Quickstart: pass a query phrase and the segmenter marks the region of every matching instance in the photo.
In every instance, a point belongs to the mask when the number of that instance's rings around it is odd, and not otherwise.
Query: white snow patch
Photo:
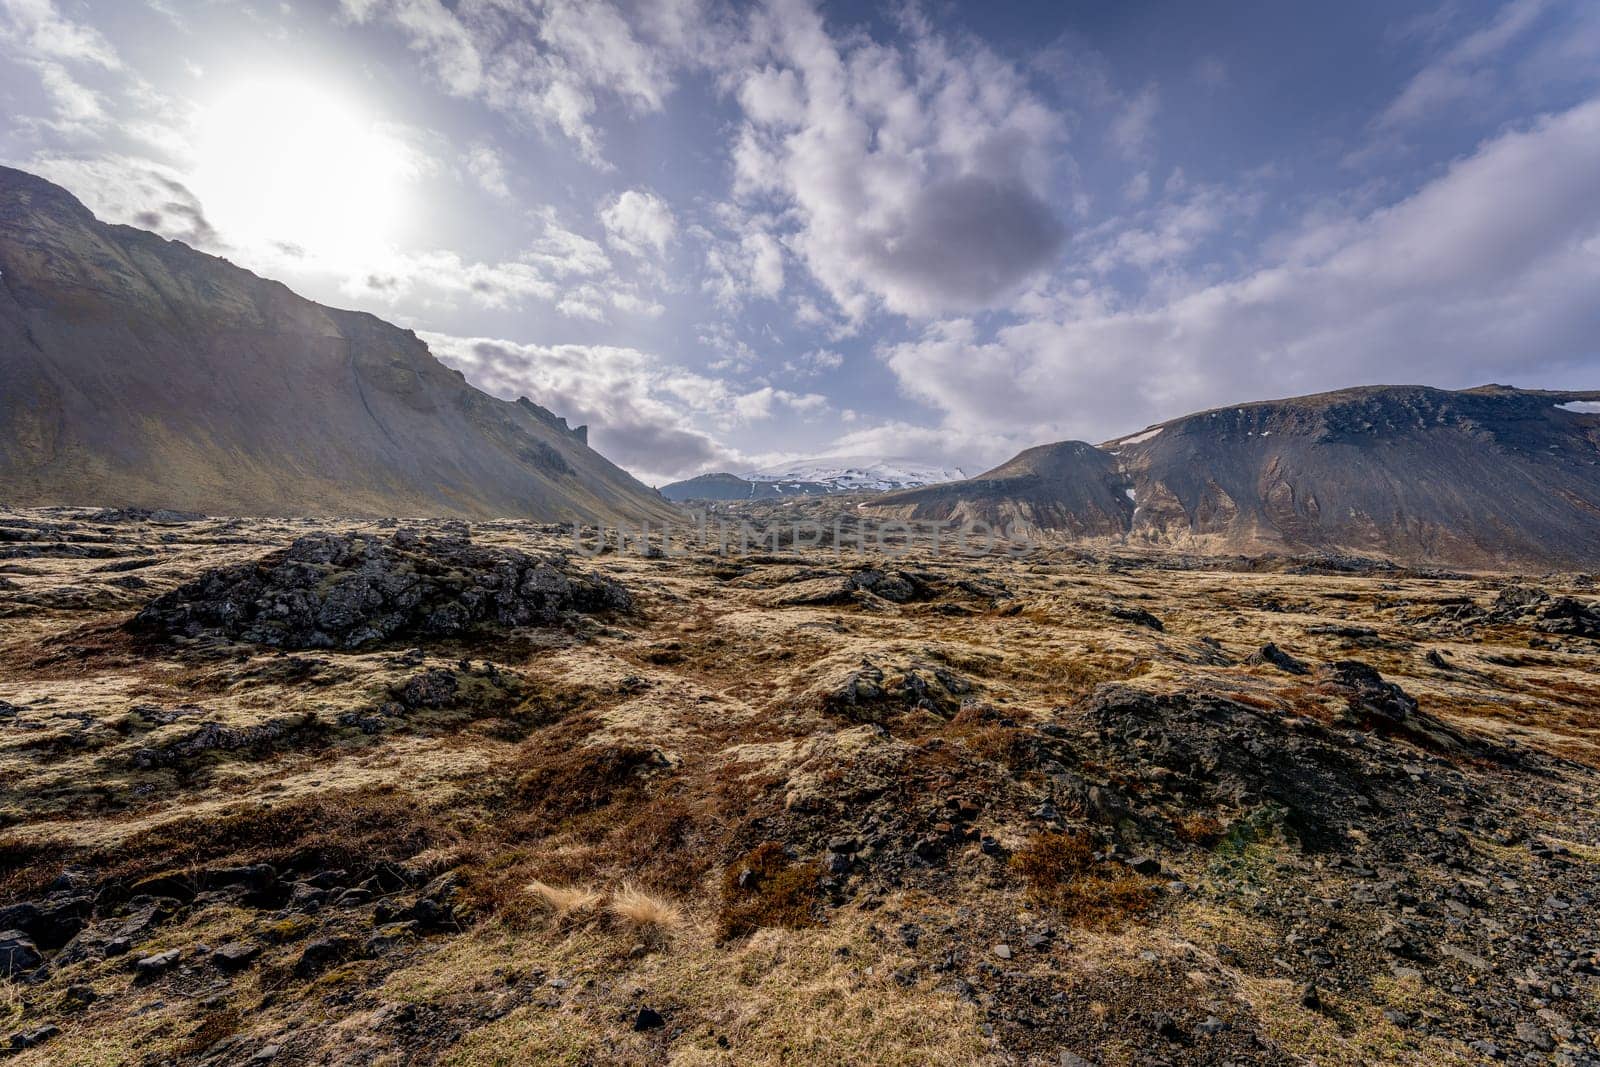
[[[1164,428],[1159,426],[1140,433],[1116,440],[1111,443],[1121,446],[1139,444],[1154,438],[1162,432]]]
[[[1136,493],[1135,489],[1131,487],[1124,489],[1125,494],[1130,501],[1137,502]]]
[[[961,480],[967,477],[962,469],[900,460],[887,460],[870,457],[825,457],[793,461],[742,474],[743,479],[755,482],[779,482],[824,484],[832,491],[885,491],[904,488],[912,488]]]
[[[1590,401],[1575,401],[1555,405],[1558,409],[1575,413],[1590,414],[1600,414],[1600,402]]]

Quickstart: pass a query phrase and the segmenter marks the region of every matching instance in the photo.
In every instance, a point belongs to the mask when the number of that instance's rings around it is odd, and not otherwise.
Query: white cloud
[[[658,256],[663,256],[676,234],[677,224],[670,207],[658,196],[646,190],[627,190],[603,207],[599,214],[609,241],[613,246],[636,256],[643,256],[652,251]]]
[[[1007,297],[1023,280],[1049,265],[1066,232],[1036,190],[1048,168],[1048,149],[1062,135],[1059,120],[1028,90],[1024,74],[978,43],[962,40],[960,54],[913,15],[906,18],[904,47],[886,46],[857,36],[843,43],[829,36],[819,12],[800,3],[777,4],[755,23],[755,38],[764,48],[734,80],[746,120],[734,145],[735,197],[748,206],[771,201],[790,227],[778,235],[849,318],[858,322],[877,306],[916,317],[990,305]],[[764,258],[755,291],[773,292],[781,259],[767,247]],[[712,269],[734,280],[719,287],[719,294],[739,293],[741,276],[724,253]]]
[[[473,0],[450,9],[440,0],[342,0],[344,15],[354,23],[384,22],[398,29],[452,95],[481,99],[494,109],[569,137],[586,161],[608,170],[594,116],[603,99],[616,100],[636,114],[660,111],[673,86],[673,68],[713,54],[702,39],[715,25],[700,16],[695,4],[661,5],[640,18],[628,18],[608,0]]]
[[[701,233],[709,241],[706,253],[706,276],[703,286],[725,310],[736,310],[747,299],[755,297],[774,299],[782,292],[785,278],[782,247],[772,234],[751,228],[736,240],[717,240]]]
[[[1077,258],[1102,276],[1125,266],[1147,271],[1181,262],[1214,237],[1225,233],[1230,222],[1246,218],[1257,210],[1258,198],[1242,178],[1231,187],[1207,186],[1190,187],[1181,182],[1155,204],[1133,215],[1130,221],[1121,221],[1081,236]],[[1147,195],[1149,181],[1141,183]]]
[[[945,412],[946,428],[959,435],[1017,433],[1034,442],[1070,437],[1105,438],[1173,415],[1246,396],[1285,395],[1397,377],[1448,386],[1526,377],[1595,358],[1594,294],[1600,291],[1600,199],[1594,195],[1593,176],[1600,171],[1600,98],[1489,141],[1415,194],[1389,207],[1322,227],[1321,239],[1296,244],[1294,254],[1226,282],[1197,282],[1173,297],[1125,307],[1097,292],[1060,286],[1035,317],[984,334],[967,319],[936,323],[916,341],[884,347],[882,354],[905,392]]]
[[[1125,103],[1110,125],[1108,135],[1112,145],[1122,155],[1129,158],[1135,158],[1143,154],[1153,133],[1154,121],[1159,109],[1159,94],[1154,86],[1149,86]]]
[[[610,271],[612,265],[609,256],[598,242],[568,229],[559,223],[553,211],[546,209],[541,213],[545,222],[543,232],[523,258],[544,267],[553,276],[560,277],[601,275]]]
[[[1549,7],[1549,0],[1511,0],[1489,25],[1466,36],[1418,72],[1378,119],[1381,127],[1396,127],[1436,117],[1442,109],[1460,100],[1482,95],[1493,87],[1496,72],[1487,63],[1523,35]]]
[[[786,360],[783,365],[784,371],[802,378],[813,377],[838,368],[843,364],[844,358],[840,353],[826,349],[817,349],[790,360]]]
[[[457,16],[439,0],[342,0],[344,14],[357,23],[385,17],[407,33],[409,46],[428,60],[442,84],[454,95],[469,96],[479,91],[483,83],[483,59],[471,34]]]
[[[108,120],[100,94],[78,81],[66,67],[59,63],[47,61],[32,61],[32,65],[38,73],[43,86],[51,98],[55,108],[55,115],[52,125],[63,131],[82,131],[102,125]]]
[[[598,345],[531,345],[502,340],[423,333],[434,354],[486,391],[509,399],[524,395],[576,424],[590,425],[590,443],[600,452],[653,485],[711,468],[743,467],[743,457],[692,425],[696,415],[723,420],[740,417],[738,407],[759,408],[763,400],[751,401],[731,393],[723,381],[686,372],[635,348]],[[776,396],[764,399],[769,408]]]
[[[470,147],[464,160],[468,171],[481,188],[491,195],[503,200],[510,200],[512,195],[508,184],[504,157],[495,147],[485,142],[479,142]]]
[[[121,68],[121,61],[112,45],[95,29],[63,17],[51,0],[0,0],[0,40],[22,49],[33,60],[49,59],[93,65],[112,70]]]
[[[26,165],[29,170],[72,191],[101,219],[135,225],[204,250],[226,251],[197,197],[186,185],[181,174],[174,169],[146,159],[116,155],[79,156],[60,154],[44,154],[33,157]]]
[[[735,396],[732,401],[732,410],[743,421],[758,421],[772,417],[776,406],[783,406],[797,412],[813,414],[826,411],[829,406],[826,396],[815,393],[800,394],[768,386],[764,386],[753,391]]]

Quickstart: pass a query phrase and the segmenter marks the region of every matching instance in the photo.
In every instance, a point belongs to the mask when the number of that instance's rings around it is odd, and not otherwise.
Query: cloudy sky
[[[1092,0],[868,5],[695,0],[0,0],[0,160],[64,183],[105,219],[142,225],[285,281],[315,300],[372,311],[423,334],[438,356],[499,396],[525,395],[592,429],[594,445],[650,482],[806,455],[865,454],[983,468],[1030,444],[1070,437],[1098,441],[1204,406],[1374,382],[1592,387],[1600,383],[1600,4],[1590,0],[1354,0],[1334,6],[1263,0]]]

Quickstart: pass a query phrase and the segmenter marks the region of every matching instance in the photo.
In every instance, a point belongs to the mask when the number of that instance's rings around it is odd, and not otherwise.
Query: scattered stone
[[[1173,1042],[1180,1041],[1183,1037],[1183,1033],[1173,1017],[1163,1012],[1156,1011],[1149,1014],[1147,1018],[1148,1027],[1158,1036],[1165,1040]]]
[[[46,1024],[28,1031],[13,1034],[9,1041],[9,1048],[14,1051],[21,1051],[39,1046],[61,1033],[59,1028],[50,1024]]]
[[[991,951],[993,955],[1002,960],[1010,960],[1012,957],[1012,951],[1009,945],[1004,943],[1000,943],[992,946]]]
[[[136,980],[150,981],[165,973],[177,964],[181,956],[181,949],[172,949],[164,952],[138,959],[135,963]]]
[[[70,1003],[81,1006],[85,1006],[93,1003],[99,999],[99,994],[92,986],[85,984],[75,984],[69,986],[65,993],[66,1000]]]
[[[1524,1019],[1517,1022],[1515,1029],[1517,1039],[1523,1043],[1544,1052],[1554,1051],[1555,1043],[1549,1031],[1538,1023],[1531,1020]]]
[[[262,948],[258,944],[237,941],[224,944],[212,955],[212,962],[220,969],[228,971],[237,971],[246,968],[260,955]]]
[[[8,979],[20,974],[33,970],[42,965],[43,959],[36,946],[22,931],[13,929],[0,932],[0,979]]]
[[[1267,643],[1247,658],[1246,663],[1253,666],[1273,666],[1287,673],[1298,675],[1309,674],[1309,668],[1302,662],[1280,649],[1273,643]]]
[[[1146,610],[1120,606],[1114,606],[1109,609],[1109,613],[1117,619],[1160,632],[1164,632],[1164,625],[1160,619]]]
[[[1480,750],[1483,746],[1437,718],[1421,711],[1416,701],[1397,685],[1384,680],[1377,670],[1360,661],[1346,660],[1327,665],[1319,674],[1319,689],[1345,697],[1347,703],[1346,722],[1360,728],[1404,737],[1427,748],[1463,754]]]
[[[352,955],[356,946],[356,938],[341,935],[333,937],[320,938],[307,944],[295,966],[296,976],[307,977],[316,973],[329,965]]]
[[[59,948],[75,937],[83,927],[85,917],[93,907],[92,897],[75,897],[45,901],[31,901],[0,907],[0,930],[18,930],[25,934],[39,947],[48,950]]]

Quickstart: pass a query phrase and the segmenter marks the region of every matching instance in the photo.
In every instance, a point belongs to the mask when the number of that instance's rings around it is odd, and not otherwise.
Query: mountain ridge
[[[100,222],[71,192],[26,172],[0,167],[0,491],[15,504],[81,503],[166,507],[217,514],[382,516],[406,514],[469,518],[518,517],[547,521],[671,515],[670,504],[586,446],[585,432],[528,400],[504,401],[486,395],[437,360],[417,336],[368,313],[326,307],[223,259],[136,228]]]
[[[1349,551],[1459,567],[1590,566],[1600,561],[1600,416],[1558,406],[1600,400],[1600,391],[1527,390],[1495,385],[1453,391],[1424,386],[1363,386],[1304,396],[1231,405],[1180,416],[1095,446],[1075,441],[1038,446],[967,482],[888,494],[867,504],[873,513],[901,518],[977,521],[1028,531],[1199,550],[1255,553],[1285,550]]]

